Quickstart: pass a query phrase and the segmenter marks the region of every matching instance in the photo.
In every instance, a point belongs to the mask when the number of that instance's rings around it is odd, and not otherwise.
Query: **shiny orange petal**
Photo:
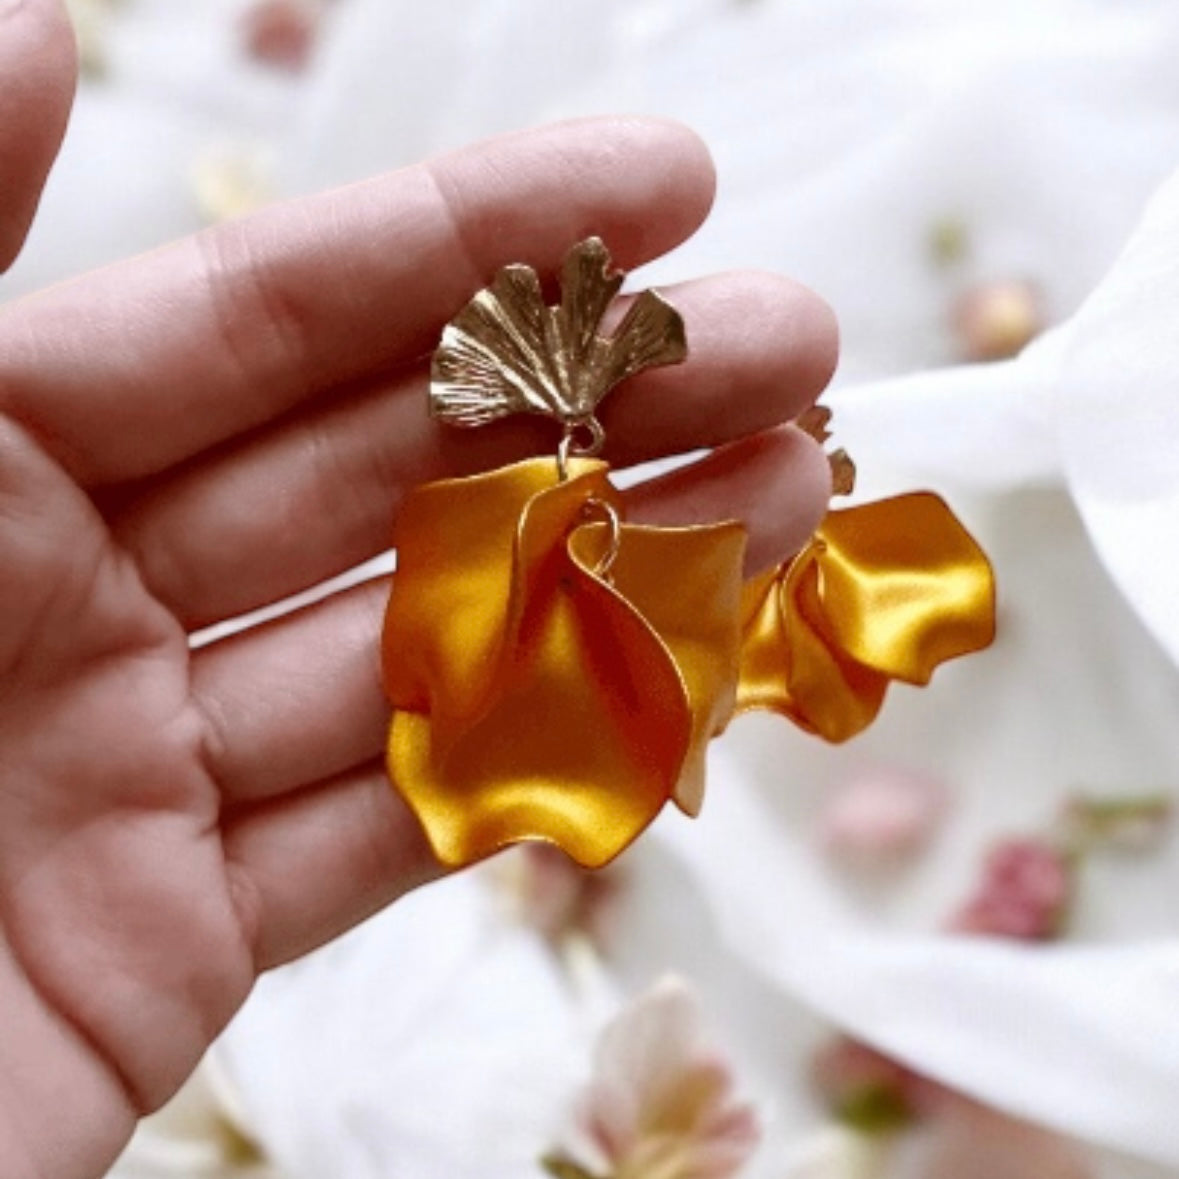
[[[595,572],[610,539],[606,526],[586,522],[585,505],[593,498],[621,508],[601,462],[572,462],[569,481],[558,483],[553,460],[534,460],[485,475],[433,485],[417,491],[402,513],[398,535],[399,573],[387,616],[384,649],[387,690],[396,710],[389,739],[389,773],[419,817],[439,858],[450,866],[468,863],[522,838],[555,842],[582,864],[596,867],[617,855],[658,813],[733,699],[738,631],[735,619],[743,536],[733,525],[668,532],[622,526],[620,551],[609,582]],[[690,625],[679,602],[701,570],[722,573],[720,586],[707,590],[715,607]],[[726,650],[705,654],[697,648],[727,642]]]
[[[634,606],[661,640],[680,675],[692,718],[691,736],[674,792],[675,803],[688,814],[698,814],[703,799],[706,744],[725,728],[734,711],[736,699],[736,671],[740,641],[741,572],[747,535],[738,523],[671,529],[623,526],[624,543],[611,572],[615,592]]]
[[[846,740],[866,727],[876,717],[892,679],[925,685],[940,662],[987,647],[994,638],[994,581],[986,555],[939,498],[929,493],[916,493],[830,513],[810,544],[793,561],[751,582],[746,588],[738,709],[769,708],[833,742]]]

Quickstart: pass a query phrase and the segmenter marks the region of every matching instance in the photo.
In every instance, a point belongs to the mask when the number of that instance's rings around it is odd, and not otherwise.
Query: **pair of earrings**
[[[629,524],[606,463],[597,458],[605,438],[594,412],[610,388],[646,367],[681,362],[687,354],[682,318],[657,293],[641,292],[610,337],[597,330],[623,282],[602,242],[592,237],[572,248],[562,268],[560,304],[546,307],[537,273],[523,264],[505,267],[447,325],[431,365],[431,412],[444,422],[471,427],[524,411],[553,417],[564,429],[555,457],[534,458],[480,475],[425,484],[405,501],[397,526],[398,569],[382,640],[385,685],[393,708],[387,760],[391,780],[415,812],[438,858],[450,867],[468,864],[522,839],[551,841],[587,868],[605,864],[632,842],[669,800],[693,816],[703,803],[705,748],[738,711],[769,708],[829,741],[844,741],[873,721],[892,679],[925,685],[939,662],[986,647],[994,634],[994,584],[987,558],[940,498],[923,492],[830,512],[810,543],[789,562],[743,584],[744,527],[734,522],[669,529]],[[801,423],[825,441],[825,412],[817,410]],[[851,465],[843,459],[835,472],[850,484]]]

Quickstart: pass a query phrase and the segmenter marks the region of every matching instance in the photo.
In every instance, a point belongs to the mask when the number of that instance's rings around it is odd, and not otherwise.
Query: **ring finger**
[[[203,648],[193,655],[193,694],[206,723],[208,765],[230,805],[258,802],[337,775],[378,755],[383,746],[389,711],[380,683],[379,632],[389,583],[385,579],[355,587],[295,614]],[[829,486],[825,459],[816,444],[795,429],[785,428],[738,442],[678,471],[626,493],[629,518],[647,524],[678,525],[736,518],[748,526],[751,573],[799,549],[820,520]]]

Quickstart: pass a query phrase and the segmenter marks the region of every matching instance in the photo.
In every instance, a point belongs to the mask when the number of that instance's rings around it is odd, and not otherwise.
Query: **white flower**
[[[580,1104],[577,1116],[577,1143],[573,1155],[595,1174],[605,1173],[612,1179],[726,1179],[737,1174],[755,1150],[761,1134],[752,1107],[733,1099],[733,1076],[726,1060],[705,1040],[697,998],[684,982],[666,978],[620,1013],[604,1030],[595,1052],[594,1077]]]

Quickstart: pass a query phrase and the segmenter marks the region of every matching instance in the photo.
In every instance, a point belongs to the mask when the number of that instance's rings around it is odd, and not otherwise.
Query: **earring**
[[[599,456],[605,438],[595,410],[612,387],[645,368],[680,362],[688,355],[681,316],[653,291],[639,294],[611,336],[599,334],[600,323],[624,281],[601,241],[593,237],[572,248],[560,273],[561,302],[546,307],[538,275],[527,265],[506,266],[446,326],[431,366],[430,412],[442,422],[472,428],[518,412],[540,414],[560,422],[563,431],[552,456],[528,459],[488,473],[424,485],[407,497],[396,526],[397,572],[382,638],[384,680],[393,709],[387,753],[390,778],[417,816],[436,855],[447,866],[463,866],[520,840],[549,840],[586,868],[603,865],[628,846],[670,800],[693,816],[703,801],[705,747],[739,709],[769,707],[826,736],[838,739],[880,703],[887,678],[919,677],[940,660],[964,651],[960,625],[945,623],[947,602],[939,600],[924,623],[897,622],[890,595],[879,590],[898,562],[929,556],[921,547],[873,549],[874,528],[909,514],[908,507],[826,524],[804,552],[772,574],[742,586],[745,529],[733,522],[681,528],[656,528],[626,523],[623,502]],[[882,628],[873,621],[882,608],[895,624]],[[865,628],[875,641],[856,642]]]
[[[741,663],[737,712],[768,708],[832,743],[844,742],[870,725],[880,711],[889,684],[896,681],[925,687],[939,664],[989,647],[995,636],[995,583],[988,557],[942,499],[930,492],[917,492],[829,512],[809,543],[792,559],[747,583],[743,591]],[[845,451],[830,454],[834,494],[849,495],[854,491],[855,468]],[[796,423],[822,444],[829,439],[830,410],[815,406]]]

